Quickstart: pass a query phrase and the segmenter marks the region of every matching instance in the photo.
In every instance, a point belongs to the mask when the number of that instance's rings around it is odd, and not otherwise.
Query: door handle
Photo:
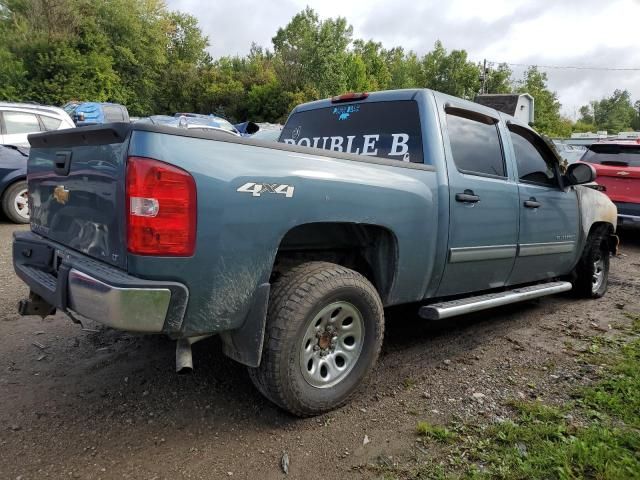
[[[524,201],[524,206],[528,208],[532,208],[536,209],[540,207],[542,205],[534,198],[536,197],[532,197],[528,200]]]
[[[474,194],[475,193],[471,190],[467,189],[462,193],[457,193],[455,196],[456,201],[466,203],[476,203],[480,201],[480,197]]]
[[[59,175],[63,176],[67,176],[69,174],[71,161],[72,151],[62,151],[60,152],[56,152],[55,156],[54,165],[54,172]]]

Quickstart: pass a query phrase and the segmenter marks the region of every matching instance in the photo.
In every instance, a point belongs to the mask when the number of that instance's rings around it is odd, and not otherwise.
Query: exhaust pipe
[[[202,336],[181,338],[177,340],[176,347],[176,373],[188,373],[193,371],[192,344],[211,336],[212,335],[204,335]]]
[[[193,363],[191,343],[188,338],[182,338],[177,341],[176,348],[176,373],[190,373],[193,369]]]

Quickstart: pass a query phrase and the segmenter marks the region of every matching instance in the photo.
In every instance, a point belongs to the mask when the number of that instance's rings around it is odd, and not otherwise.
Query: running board
[[[502,292],[470,297],[423,306],[419,310],[419,316],[428,320],[439,320],[509,304],[572,290],[572,283],[559,281],[518,288]]]

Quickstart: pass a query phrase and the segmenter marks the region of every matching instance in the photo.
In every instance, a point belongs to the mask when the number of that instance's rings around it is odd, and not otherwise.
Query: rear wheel
[[[610,262],[610,253],[607,239],[608,231],[606,227],[596,227],[589,235],[581,258],[573,273],[573,290],[576,295],[585,298],[601,298],[605,293],[608,286],[608,278]]]
[[[384,320],[382,303],[373,285],[359,273],[335,264],[320,262],[309,262],[293,268],[287,272],[273,285],[268,314],[264,348],[260,366],[249,371],[252,380],[260,392],[280,407],[298,416],[316,415],[344,405],[361,384],[377,360],[383,337]]]
[[[2,199],[2,205],[4,213],[12,222],[22,224],[29,223],[29,209],[28,200],[27,181],[18,181],[7,188],[7,189]]]

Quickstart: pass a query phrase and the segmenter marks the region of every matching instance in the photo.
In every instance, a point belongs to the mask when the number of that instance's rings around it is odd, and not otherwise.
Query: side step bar
[[[423,306],[419,310],[419,316],[428,320],[439,320],[509,304],[558,293],[571,290],[572,286],[570,282],[565,282],[560,281],[518,288],[502,292],[470,297]]]

